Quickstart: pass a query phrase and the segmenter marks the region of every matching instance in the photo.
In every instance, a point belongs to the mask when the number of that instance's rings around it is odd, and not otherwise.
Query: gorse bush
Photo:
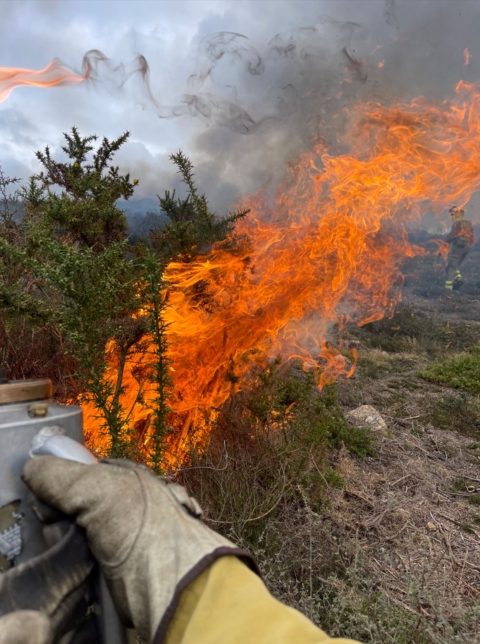
[[[210,211],[206,195],[199,194],[194,179],[193,166],[191,162],[181,151],[169,157],[176,166],[188,191],[186,199],[177,198],[174,192],[165,191],[164,197],[158,197],[161,214],[167,217],[169,221],[161,229],[151,230],[150,239],[158,254],[168,259],[179,256],[186,262],[197,254],[207,252],[213,243],[222,241],[231,236],[236,222],[248,214],[249,210],[239,211],[220,218]]]
[[[98,413],[98,432],[106,436],[110,456],[144,459],[160,472],[167,432],[168,398],[171,384],[165,358],[167,346],[163,314],[165,303],[163,274],[166,262],[172,260],[189,261],[198,253],[232,234],[235,222],[248,212],[233,213],[222,220],[209,210],[206,197],[198,193],[193,178],[193,165],[181,152],[172,156],[187,186],[188,194],[184,201],[166,192],[159,205],[171,222],[160,231],[150,230],[150,238],[132,244],[127,237],[128,224],[124,212],[117,207],[117,201],[131,198],[139,181],[121,173],[112,158],[128,140],[128,131],[112,142],[105,138],[97,145],[96,135],[84,137],[74,128],[64,136],[66,161],[56,161],[48,148],[35,154],[43,169],[17,193],[23,217],[16,217],[16,201],[6,197],[7,187],[19,181],[0,174],[0,197],[3,201],[0,216],[0,352],[10,378],[50,377],[60,401],[91,401]],[[148,448],[139,449],[130,410],[123,407],[125,365],[134,353],[137,357],[144,352],[145,360],[137,375],[143,379],[138,386],[154,390]],[[116,380],[109,378],[109,362],[116,365]]]
[[[5,359],[11,377],[16,377],[10,357],[16,344],[21,343],[23,351],[28,345],[28,337],[17,335],[17,325],[27,332],[33,327],[37,336],[47,332],[52,340],[49,347],[63,367],[63,379],[68,378],[72,386],[66,391],[75,399],[80,393],[83,400],[91,400],[98,411],[100,431],[108,436],[111,454],[115,456],[136,456],[135,447],[129,440],[126,413],[120,402],[123,386],[123,366],[129,354],[147,334],[147,322],[135,316],[139,305],[136,284],[144,272],[141,263],[127,251],[127,225],[124,213],[114,205],[119,198],[129,199],[132,195],[137,181],[121,174],[111,162],[113,156],[127,140],[128,132],[112,142],[105,139],[94,149],[95,136],[81,137],[75,127],[70,134],[65,134],[66,145],[62,149],[68,158],[68,162],[56,162],[48,149],[36,155],[44,169],[18,192],[25,207],[22,221],[15,224],[15,237],[2,236],[0,243],[3,276],[1,313],[4,324],[3,344]],[[111,340],[114,344],[119,364],[117,382],[111,382],[106,376],[107,369],[106,346]],[[53,377],[61,375],[50,371],[47,359],[44,368],[31,375]]]

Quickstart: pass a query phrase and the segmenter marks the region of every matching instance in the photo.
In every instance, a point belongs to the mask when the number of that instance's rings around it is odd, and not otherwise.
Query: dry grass
[[[375,455],[360,457],[337,443],[311,441],[306,428],[270,415],[267,404],[262,423],[251,424],[248,399],[237,400],[235,413],[224,416],[222,431],[213,435],[206,469],[190,471],[182,480],[204,504],[211,525],[253,552],[259,561],[266,584],[277,598],[302,611],[332,636],[342,636],[376,644],[430,644],[471,643],[478,640],[480,629],[480,433],[474,398],[463,401],[454,390],[420,379],[416,373],[436,361],[477,344],[480,338],[478,294],[461,294],[454,301],[431,296],[436,287],[422,297],[419,281],[428,281],[428,270],[417,266],[419,278],[404,290],[406,304],[396,320],[377,325],[377,329],[347,330],[347,339],[359,340],[359,365],[354,378],[336,384],[337,397],[344,412],[364,403],[374,405],[382,414],[389,430],[385,436],[376,435]],[[299,409],[295,404],[290,411],[293,421]]]
[[[403,421],[390,420],[391,437],[383,437],[378,449],[378,458],[359,462],[344,454],[336,465],[347,484],[344,490],[331,492],[328,514],[338,531],[338,539],[342,541],[355,536],[364,574],[375,580],[378,589],[390,604],[416,617],[415,637],[419,639],[421,632],[431,642],[473,641],[479,627],[480,589],[478,583],[480,568],[480,513],[467,503],[472,492],[457,492],[452,484],[460,476],[472,484],[471,491],[478,485],[478,463],[468,447],[472,442],[456,434],[430,430],[420,437],[411,433],[413,420]]]
[[[276,597],[303,612],[331,635],[353,638],[363,642],[445,644],[449,642],[472,642],[479,627],[480,510],[469,502],[476,494],[480,450],[474,449],[471,438],[421,425],[418,412],[401,417],[385,414],[388,435],[377,438],[375,457],[358,458],[345,448],[328,449],[325,440],[313,441],[304,424],[296,425],[293,411],[286,417],[275,416],[254,425],[246,393],[230,405],[211,441],[208,450],[180,477],[205,508],[208,523],[255,554],[267,585]],[[424,392],[416,392],[410,403],[412,411],[418,411]],[[474,486],[459,490],[459,477]],[[372,358],[383,363],[384,356],[376,353]],[[379,387],[375,379],[362,386]],[[415,356],[401,356],[408,361]]]
[[[80,393],[78,386],[71,374],[74,372],[74,366],[65,351],[60,334],[53,326],[47,323],[42,326],[36,327],[23,320],[9,335],[0,327],[1,360],[6,368],[8,379],[51,378],[55,397],[58,401],[64,403],[75,398]]]

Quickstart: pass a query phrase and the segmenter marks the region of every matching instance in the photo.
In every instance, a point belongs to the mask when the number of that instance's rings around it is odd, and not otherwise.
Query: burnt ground
[[[431,364],[465,351],[480,342],[480,246],[477,242],[463,266],[464,288],[447,296],[443,290],[444,266],[437,257],[430,255],[409,260],[403,269],[406,277],[402,303],[393,319],[371,324],[364,328],[348,330],[348,339],[358,341],[359,361],[356,373],[350,380],[337,383],[338,399],[346,412],[362,404],[374,405],[385,421],[388,430],[377,432],[377,455],[359,460],[344,451],[335,466],[346,482],[344,489],[329,489],[328,516],[338,544],[356,544],[356,559],[361,558],[361,574],[370,580],[371,588],[385,598],[389,606],[397,607],[399,616],[411,615],[413,621],[408,629],[365,635],[361,628],[347,634],[340,624],[337,632],[367,641],[416,642],[480,642],[480,415],[478,394],[424,380],[418,374]],[[429,248],[426,236],[422,241]]]

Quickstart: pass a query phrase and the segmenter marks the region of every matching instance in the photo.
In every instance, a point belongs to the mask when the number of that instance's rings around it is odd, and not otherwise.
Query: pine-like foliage
[[[96,135],[82,138],[75,127],[64,135],[66,143],[62,148],[68,160],[56,161],[48,148],[35,154],[43,167],[18,194],[24,212],[20,221],[14,214],[15,199],[7,198],[7,188],[18,180],[5,178],[0,169],[0,245],[0,353],[10,378],[51,377],[61,401],[92,401],[98,413],[98,430],[108,436],[109,456],[144,460],[158,472],[162,471],[166,438],[170,430],[168,401],[172,385],[167,357],[167,338],[163,315],[166,302],[163,274],[166,263],[175,258],[187,262],[214,243],[233,238],[234,223],[248,211],[233,213],[222,219],[210,212],[206,197],[197,193],[191,161],[180,152],[172,156],[188,189],[188,197],[182,200],[167,192],[159,205],[171,222],[150,234],[151,244],[128,242],[126,214],[116,206],[119,199],[130,199],[138,182],[112,164],[113,155],[128,141],[128,131],[112,142],[105,138],[95,148]],[[124,409],[125,373],[128,360],[138,361],[134,378],[138,379],[137,401],[143,400],[145,388],[153,393],[149,426],[140,430],[135,423],[133,408]],[[147,447],[139,448],[138,437],[148,435]],[[108,376],[115,372],[115,381]]]
[[[165,191],[164,197],[158,197],[161,212],[169,218],[170,222],[165,224],[162,230],[150,233],[153,246],[160,255],[166,258],[180,258],[184,261],[188,261],[196,255],[207,252],[213,243],[222,241],[232,234],[236,222],[248,214],[248,210],[238,211],[221,218],[210,212],[206,196],[198,192],[194,179],[193,166],[190,160],[181,151],[169,157],[177,167],[188,190],[187,198],[183,199],[176,197],[175,192]]]
[[[114,141],[103,138],[102,143],[95,152],[91,163],[87,162],[88,155],[94,150],[93,142],[99,137],[93,135],[82,138],[74,126],[71,132],[64,134],[67,144],[61,148],[68,156],[68,162],[64,163],[53,160],[48,146],[44,152],[38,151],[36,155],[44,169],[38,175],[31,178],[29,189],[22,193],[30,207],[26,212],[27,216],[39,216],[54,227],[56,234],[64,237],[70,243],[77,243],[98,252],[115,243],[121,243],[125,240],[128,226],[124,212],[116,207],[116,202],[121,198],[128,200],[133,194],[137,180],[131,181],[129,174],[120,175],[118,167],[111,165],[112,156],[127,142],[129,135],[128,131]],[[56,187],[56,192],[50,189]]]
[[[95,151],[93,144],[97,136],[81,137],[75,128],[65,135],[67,162],[54,161],[49,149],[35,153],[43,168],[19,193],[25,207],[24,218],[17,224],[4,218],[0,239],[0,256],[2,273],[0,310],[2,325],[2,346],[11,377],[51,377],[73,383],[64,389],[66,395],[74,397],[79,394],[93,401],[99,414],[99,428],[109,436],[111,456],[133,456],[128,415],[121,405],[124,367],[129,355],[148,333],[148,321],[137,316],[138,300],[136,284],[143,276],[143,266],[129,251],[125,214],[114,205],[119,198],[129,199],[138,181],[120,173],[111,163],[112,157],[128,139],[128,132],[113,141],[103,140]],[[22,352],[29,355],[33,373],[19,373],[14,357]],[[117,363],[117,379],[113,384],[106,376],[108,368],[106,346],[112,346],[109,360]]]

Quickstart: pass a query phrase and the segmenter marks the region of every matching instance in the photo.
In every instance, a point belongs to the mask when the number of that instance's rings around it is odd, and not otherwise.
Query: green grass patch
[[[359,359],[357,368],[359,373],[362,377],[366,377],[372,379],[379,379],[383,377],[387,373],[391,370],[389,368],[385,363],[381,363],[377,360],[372,359],[367,357],[363,357]]]
[[[453,490],[458,491],[456,492],[461,492],[465,491],[466,487],[466,483],[464,479],[462,478],[457,478],[453,480],[452,485]]]
[[[459,354],[436,363],[417,373],[418,376],[430,382],[446,385],[453,388],[458,388],[473,394],[480,395],[480,345],[476,345],[467,352]]]
[[[425,423],[429,422],[436,428],[449,431],[457,431],[465,436],[469,436],[474,438],[480,436],[480,404],[477,398],[471,396],[464,392],[460,392],[457,394],[449,394],[439,398],[432,398],[427,401],[428,410],[421,420]]]
[[[414,310],[411,306],[400,305],[392,318],[386,318],[366,325],[352,333],[367,347],[380,349],[389,353],[426,353],[434,357],[446,351],[459,351],[467,349],[478,342],[479,330],[478,325],[461,322],[451,323],[444,321],[437,321],[433,315]]]

